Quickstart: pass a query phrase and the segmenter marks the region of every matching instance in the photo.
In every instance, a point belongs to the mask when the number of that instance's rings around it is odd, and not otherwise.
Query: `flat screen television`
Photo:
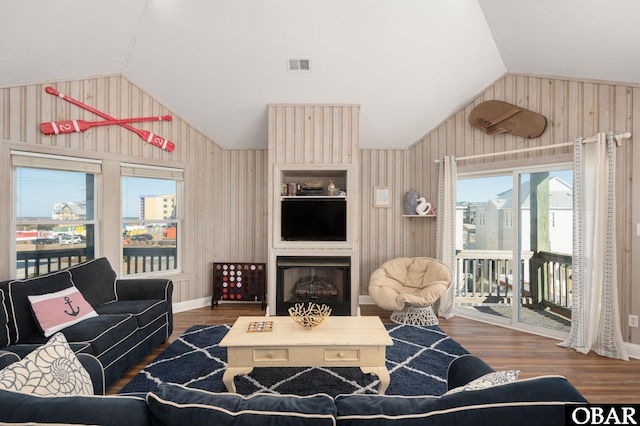
[[[346,241],[346,224],[347,220],[346,209],[346,200],[342,198],[305,199],[303,196],[295,199],[283,200],[281,204],[281,236],[283,241]]]

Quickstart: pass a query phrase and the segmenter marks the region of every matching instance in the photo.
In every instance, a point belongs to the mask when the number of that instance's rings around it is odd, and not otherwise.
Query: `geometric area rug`
[[[418,326],[394,324],[385,326],[394,343],[386,348],[386,366],[390,373],[390,383],[386,395],[442,395],[446,390],[446,374],[448,365],[454,359],[468,352],[437,326]],[[226,348],[219,346],[219,342],[230,329],[231,325],[196,325],[189,329],[151,362],[118,393],[143,392],[154,391],[160,383],[177,383],[188,387],[217,392],[228,392],[221,379],[227,366]],[[356,367],[267,367],[255,369],[247,375],[235,376],[236,392],[247,396],[258,393],[308,395],[319,393],[325,393],[333,397],[339,394],[377,394],[379,382],[377,375],[366,374]]]

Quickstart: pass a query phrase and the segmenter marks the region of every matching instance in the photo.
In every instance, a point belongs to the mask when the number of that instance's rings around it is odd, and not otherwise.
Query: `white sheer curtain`
[[[438,315],[448,318],[453,317],[453,311],[455,291],[457,281],[456,274],[456,257],[455,238],[456,232],[455,228],[456,202],[457,166],[456,158],[452,156],[445,156],[439,163],[439,179],[436,247],[437,258],[450,267],[453,275],[452,284],[446,292],[440,297],[437,311]]]
[[[617,287],[615,231],[615,145],[613,133],[606,135],[602,133],[597,135],[597,142],[584,144],[582,138],[577,138],[574,144],[574,232],[572,278],[573,282],[572,301],[572,324],[568,339],[558,345],[572,348],[586,354],[592,350],[600,355],[618,359],[628,360],[620,329]]]

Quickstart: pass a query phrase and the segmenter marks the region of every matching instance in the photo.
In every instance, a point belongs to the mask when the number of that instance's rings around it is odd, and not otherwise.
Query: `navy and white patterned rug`
[[[446,372],[450,361],[468,352],[437,326],[415,326],[394,324],[386,326],[394,344],[388,347],[386,353],[386,365],[390,373],[390,383],[386,395],[440,395],[446,391]],[[227,354],[225,348],[218,345],[229,329],[230,325],[197,325],[190,328],[129,382],[119,393],[154,391],[158,384],[165,382],[177,383],[190,387],[216,392],[226,392],[222,379],[226,366]],[[379,383],[378,376],[363,373],[359,368],[343,367],[272,368],[255,368],[249,375],[239,375],[235,377],[237,392],[244,395],[251,395],[258,392],[305,395],[323,393],[333,396],[340,394],[376,394]]]

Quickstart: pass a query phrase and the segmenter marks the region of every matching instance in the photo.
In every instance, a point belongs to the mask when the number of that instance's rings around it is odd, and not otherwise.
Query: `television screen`
[[[293,200],[289,199],[281,201],[281,235],[283,241],[346,241],[346,200],[342,198],[305,199],[300,197]]]

